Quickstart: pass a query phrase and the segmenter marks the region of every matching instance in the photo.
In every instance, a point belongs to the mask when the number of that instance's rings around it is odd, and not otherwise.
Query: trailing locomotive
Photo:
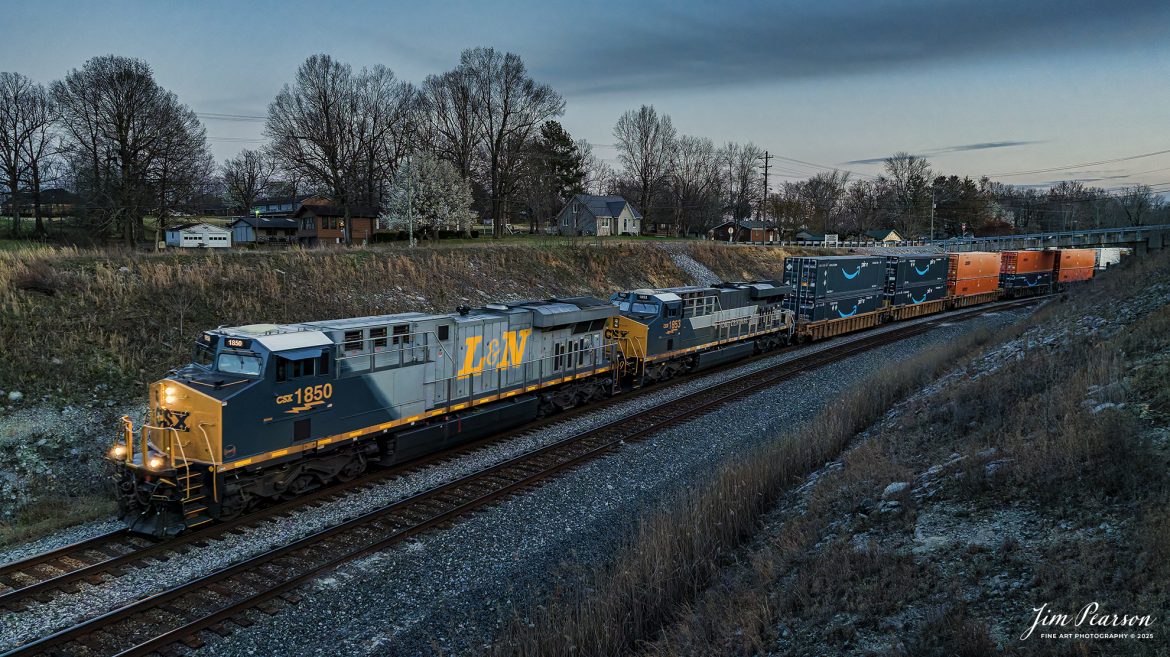
[[[267,500],[290,499],[328,483],[356,478],[372,463],[400,463],[617,392],[767,351],[791,342],[823,339],[897,321],[1015,296],[1049,293],[1056,261],[1066,263],[1060,281],[1086,280],[1081,254],[1070,251],[1054,259],[1030,253],[925,255],[794,258],[785,263],[785,282],[764,281],[616,292],[608,302],[589,297],[497,304],[445,314],[410,313],[285,325],[261,324],[205,331],[196,342],[193,362],[151,385],[148,423],[136,429],[126,417],[122,436],[112,449],[122,517],[133,531],[165,537],[216,520],[231,519]],[[1013,285],[1019,277],[1045,278],[1047,283]]]
[[[711,287],[687,287],[617,292],[610,298],[621,313],[612,319],[606,335],[617,342],[621,373],[637,383],[663,381],[683,372],[699,370],[784,345],[790,340],[795,328],[795,314],[781,307],[785,298],[791,294],[793,287],[780,285],[774,281],[724,283]]]

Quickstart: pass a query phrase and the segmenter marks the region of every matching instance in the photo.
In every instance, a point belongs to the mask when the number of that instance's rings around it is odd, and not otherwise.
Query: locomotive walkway
[[[194,649],[202,644],[199,632],[231,633],[231,624],[245,627],[255,622],[248,617],[256,610],[271,614],[299,600],[296,587],[344,563],[394,545],[429,529],[446,526],[468,513],[532,487],[553,476],[613,451],[624,443],[645,438],[671,426],[708,413],[725,404],[803,373],[924,332],[937,326],[1020,305],[1035,303],[1036,298],[977,307],[875,334],[861,334],[835,348],[818,352],[761,372],[754,372],[694,391],[672,401],[577,434],[368,513],[109,612],[23,646],[5,655],[141,655],[166,652],[177,643]]]

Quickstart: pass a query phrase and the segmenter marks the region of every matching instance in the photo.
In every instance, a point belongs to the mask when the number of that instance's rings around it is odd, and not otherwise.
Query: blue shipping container
[[[799,318],[808,321],[816,321],[846,318],[879,310],[883,300],[881,292],[870,292],[865,294],[834,299],[822,299],[810,300],[806,303],[802,303],[797,311]]]
[[[912,254],[908,255],[887,256],[887,275],[886,292],[892,293],[902,290],[909,286],[928,284],[945,284],[949,265],[947,254]]]
[[[892,306],[914,305],[944,299],[947,294],[947,289],[945,284],[934,284],[910,286],[888,295]]]
[[[1000,277],[1001,287],[1005,289],[1014,288],[1028,288],[1047,285],[1051,285],[1052,281],[1052,272],[1036,272],[1038,273],[1018,274],[1002,274]]]
[[[822,257],[791,257],[785,259],[784,283],[793,285],[797,305],[819,300],[861,295],[867,292],[884,290],[886,276],[884,258],[879,256],[826,256]]]

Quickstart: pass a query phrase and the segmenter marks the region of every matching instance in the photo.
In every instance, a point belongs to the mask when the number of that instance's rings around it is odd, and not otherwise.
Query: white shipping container
[[[1099,270],[1104,270],[1111,266],[1119,264],[1121,256],[1122,248],[1097,248],[1096,268]]]

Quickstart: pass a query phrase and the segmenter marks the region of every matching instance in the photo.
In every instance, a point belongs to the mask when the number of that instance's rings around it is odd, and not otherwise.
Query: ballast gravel
[[[219,655],[445,655],[475,653],[519,610],[566,581],[554,578],[568,563],[587,564],[605,561],[640,515],[659,509],[664,501],[700,483],[710,470],[743,451],[808,422],[860,379],[978,328],[1000,329],[1025,317],[1032,309],[1003,310],[959,323],[947,323],[918,336],[815,370],[643,441],[631,443],[614,454],[585,465],[538,488],[461,521],[450,529],[428,533],[400,546],[345,565],[299,589],[304,599],[272,617],[253,613],[254,625],[224,638],[204,634],[208,644],[200,653]],[[695,388],[835,346],[841,339],[820,343],[654,392],[568,422],[548,431],[558,436],[596,425]],[[471,471],[514,447],[509,443],[467,467]],[[532,446],[557,439],[542,432],[524,438]],[[304,516],[282,524],[301,526],[317,522]],[[428,470],[416,475],[429,481],[436,475]],[[211,555],[195,555],[202,563],[215,558]]]

